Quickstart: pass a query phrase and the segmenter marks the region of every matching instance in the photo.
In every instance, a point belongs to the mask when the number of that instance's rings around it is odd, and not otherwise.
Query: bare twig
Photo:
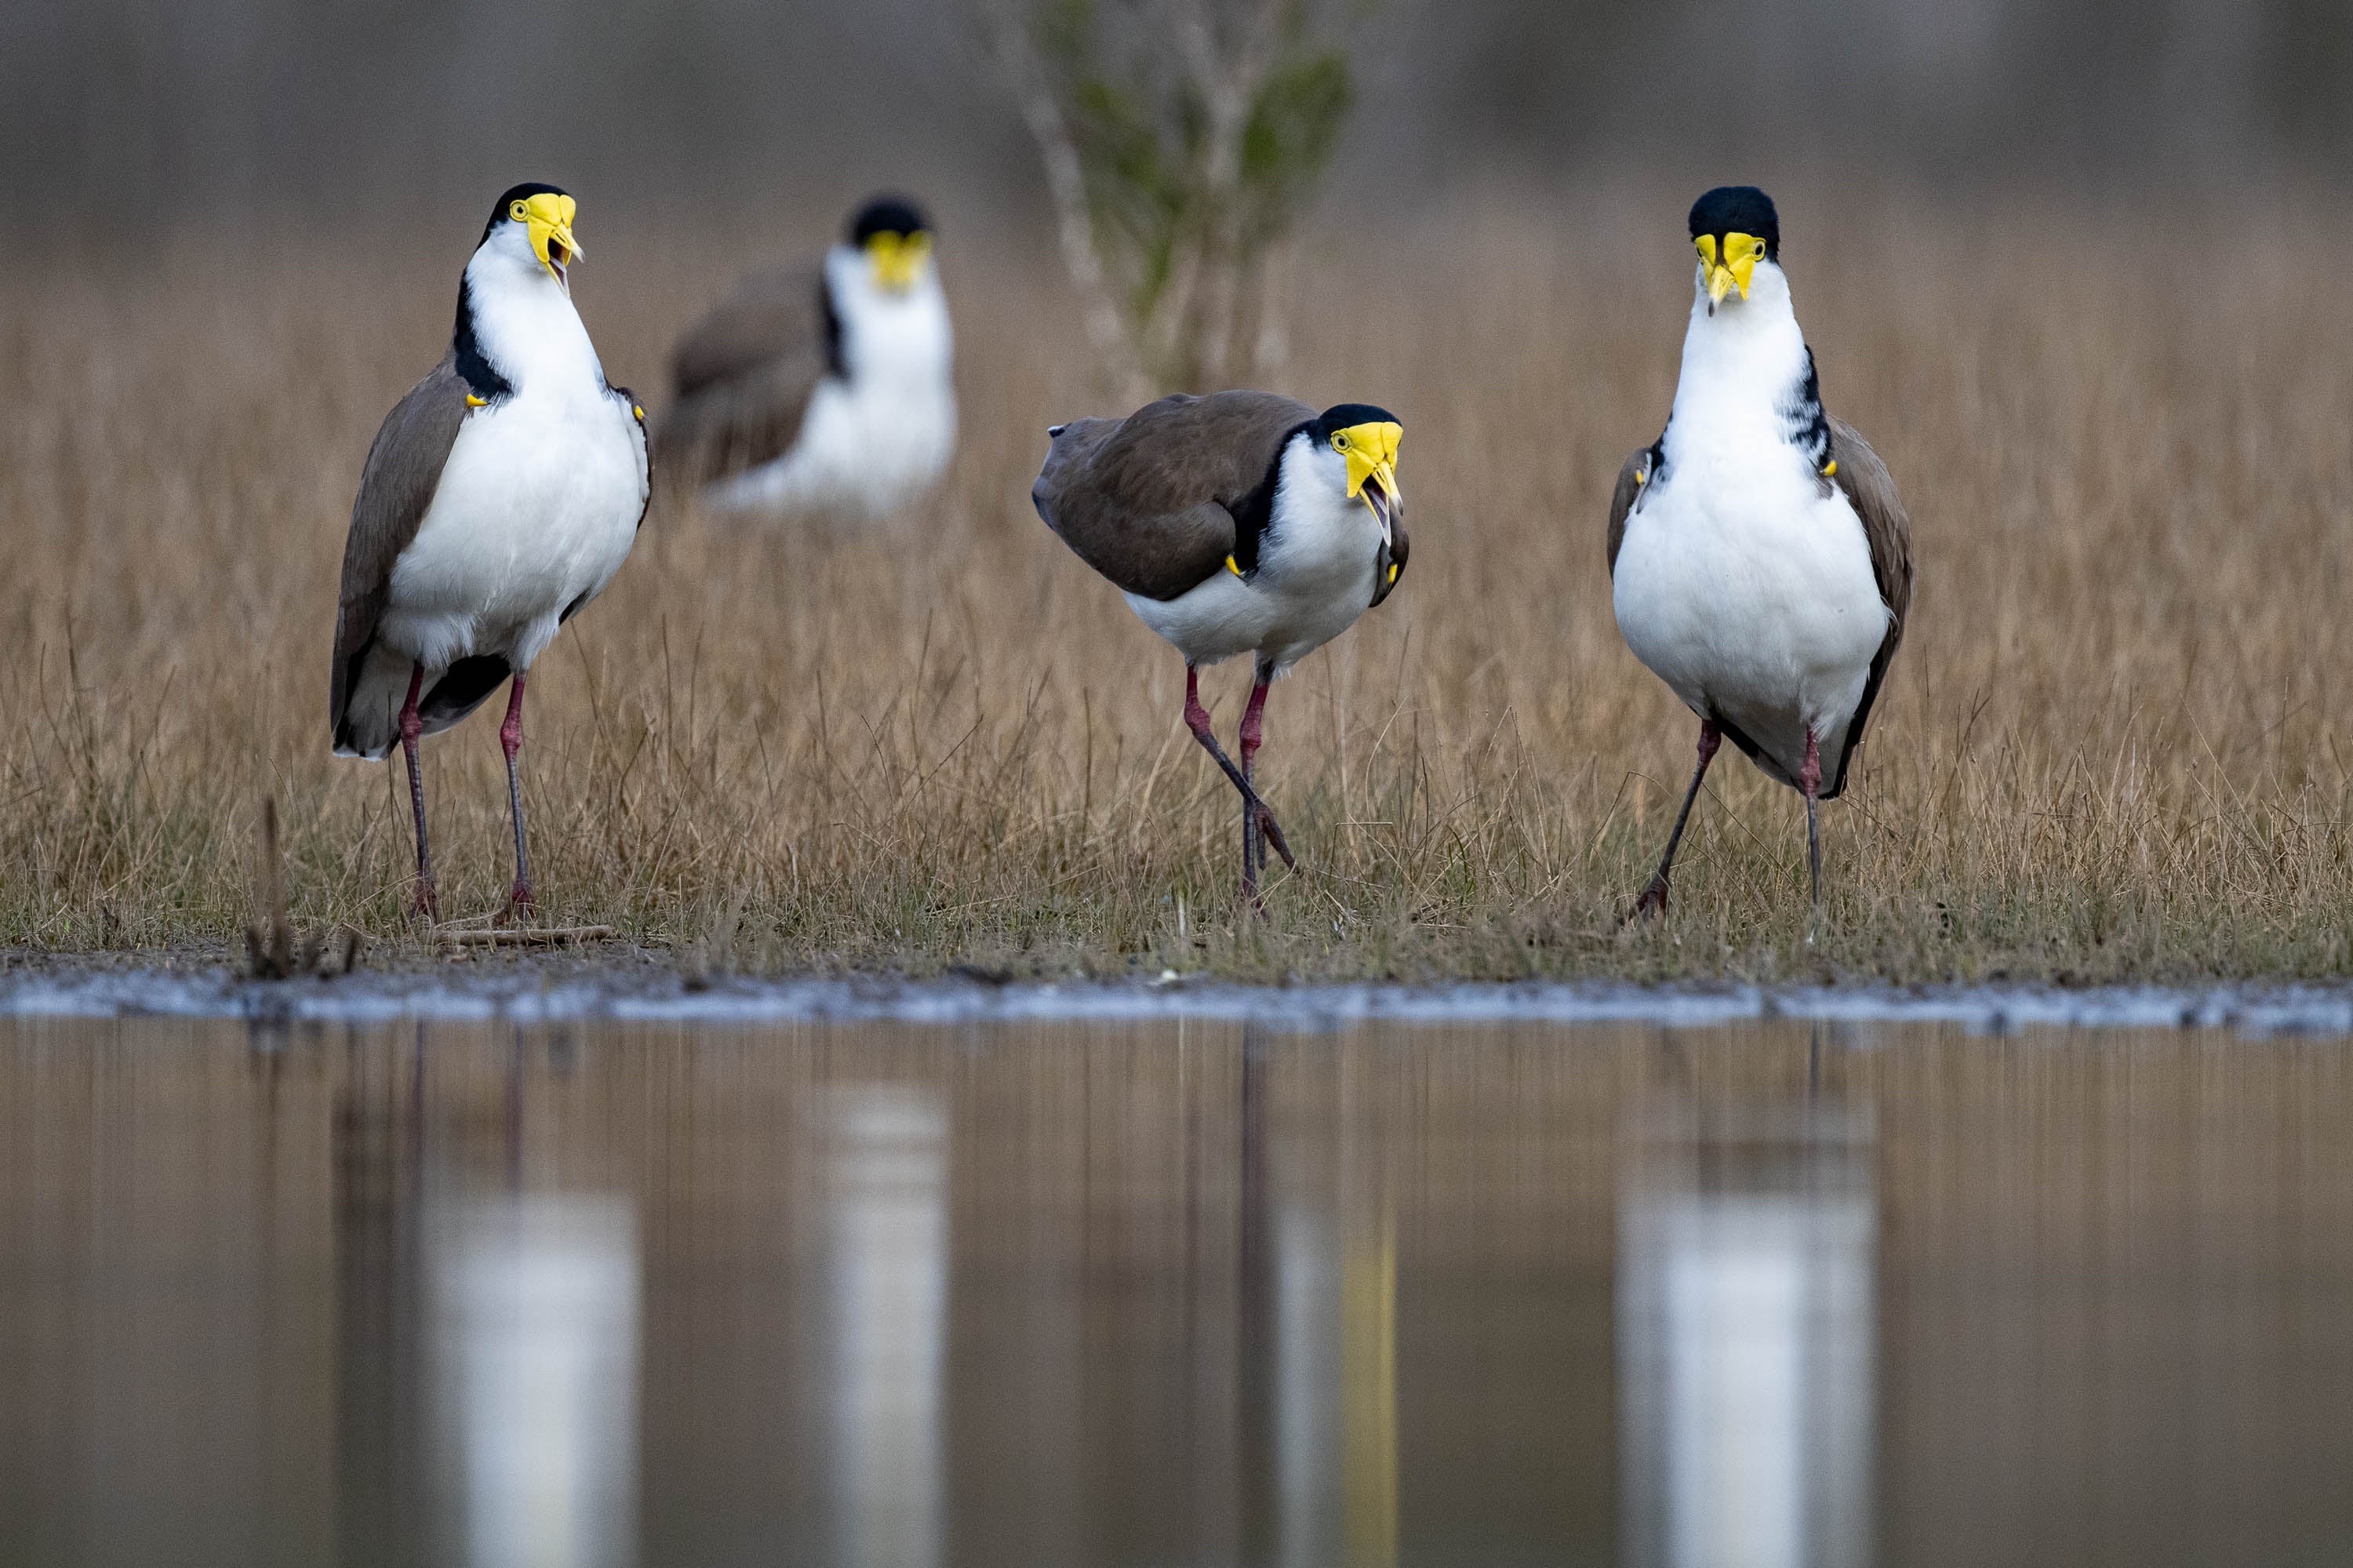
[[[274,798],[263,799],[259,830],[259,863],[256,874],[256,918],[246,925],[245,936],[249,974],[256,979],[277,980],[301,975],[351,974],[356,966],[364,942],[360,931],[345,926],[332,932],[298,933],[289,916],[280,828]],[[340,948],[339,962],[331,972],[326,967],[332,943]]]
[[[259,836],[260,862],[257,877],[257,920],[247,927],[246,938],[250,972],[257,978],[280,980],[299,972],[294,933],[288,918],[275,798],[263,799]]]
[[[444,945],[459,948],[554,947],[612,939],[616,934],[614,927],[597,926],[512,929],[472,929],[438,932],[438,938]]]
[[[1141,397],[1148,388],[1106,281],[1078,148],[1039,57],[1022,24],[1012,13],[1013,0],[995,0],[982,7],[982,24],[1038,151],[1057,215],[1058,236],[1065,267],[1080,299],[1083,324],[1105,373],[1125,397]]]
[[[1206,386],[1220,385],[1227,376],[1238,303],[1250,260],[1241,255],[1241,148],[1250,113],[1272,62],[1279,19],[1289,7],[1276,0],[1248,6],[1240,41],[1222,48],[1203,0],[1170,0],[1176,16],[1176,31],[1193,79],[1193,87],[1209,111],[1201,179],[1206,207],[1198,253],[1201,302],[1197,316],[1196,373]]]
[[[1279,298],[1263,285],[1268,251],[1286,228],[1302,185],[1326,159],[1346,89],[1335,95],[1324,66],[1336,53],[1313,40],[1306,0],[1140,0],[1108,21],[1089,5],[1052,20],[1026,0],[977,0],[982,26],[1039,150],[1056,209],[1066,267],[1080,294],[1087,331],[1112,378],[1140,394],[1149,384],[1208,390],[1280,355]],[[1245,157],[1262,112],[1270,148],[1253,171]],[[1301,68],[1295,85],[1282,80],[1286,59]]]

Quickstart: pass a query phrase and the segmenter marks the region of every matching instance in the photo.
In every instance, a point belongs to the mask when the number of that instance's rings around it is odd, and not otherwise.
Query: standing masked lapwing
[[[1825,413],[1812,356],[1794,313],[1773,202],[1754,187],[1720,187],[1701,196],[1688,217],[1698,268],[1677,388],[1664,433],[1627,460],[1616,482],[1607,534],[1616,620],[1630,649],[1700,717],[1697,765],[1655,874],[1635,906],[1637,916],[1664,911],[1675,851],[1719,739],[1726,736],[1767,774],[1804,794],[1812,900],[1820,909],[1820,857],[1817,802],[1838,797],[1905,627],[1913,585],[1909,522],[1886,467],[1857,431]]]
[[[1231,390],[1207,397],[1169,396],[1120,420],[1087,419],[1056,427],[1031,498],[1040,516],[1082,559],[1122,590],[1139,618],[1187,660],[1185,722],[1243,798],[1243,894],[1254,896],[1264,837],[1287,863],[1296,866],[1281,830],[1250,783],[1270,682],[1389,596],[1409,558],[1396,467],[1402,426],[1388,411],[1364,404],[1342,404],[1321,414],[1276,394]],[[1198,694],[1198,667],[1245,652],[1255,655],[1254,684],[1240,727],[1240,767],[1219,747]]]
[[[580,254],[573,231],[575,199],[552,185],[521,184],[501,197],[460,281],[453,343],[438,366],[392,409],[366,458],[344,555],[332,679],[331,716],[336,755],[383,759],[397,740],[406,753],[418,863],[414,910],[431,919],[437,912],[418,753],[419,737],[454,726],[511,678],[511,696],[501,736],[508,768],[516,856],[510,915],[533,904],[518,766],[526,673],[563,623],[606,588],[629,552],[648,503],[649,469],[643,412],[628,389],[610,385],[570,296],[567,272]]]
[[[668,479],[704,483],[704,502],[719,509],[761,514],[825,508],[879,516],[916,495],[936,480],[953,454],[956,430],[952,331],[927,218],[903,199],[881,196],[853,214],[845,238],[817,263],[754,272],[691,331],[673,351],[674,397],[656,425],[655,456]]]

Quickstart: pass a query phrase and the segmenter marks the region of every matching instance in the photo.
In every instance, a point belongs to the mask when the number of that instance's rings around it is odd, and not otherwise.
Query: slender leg
[[[1720,731],[1714,720],[1704,720],[1698,740],[1696,767],[1653,877],[1626,917],[1627,921],[1663,914],[1668,906],[1670,871],[1692,810],[1710,764],[1720,745]]]
[[[1262,741],[1262,716],[1271,673],[1261,667],[1259,671],[1240,724],[1239,735],[1240,770],[1246,782],[1254,779],[1254,758]],[[1254,897],[1258,873],[1263,868],[1263,849],[1261,843],[1261,815],[1266,811],[1261,802],[1244,801],[1243,811],[1244,853],[1244,895]]]
[[[409,913],[429,922],[438,918],[438,905],[430,858],[419,753],[422,726],[418,709],[425,671],[421,662],[414,666],[408,691],[397,722],[406,761],[413,810],[417,868],[416,888]]]
[[[1813,911],[1818,917],[1820,908],[1820,852],[1818,818],[1818,797],[1820,779],[1820,768],[1817,739],[1812,726],[1807,728],[1805,754],[1799,775],[1799,782],[1806,802],[1808,829],[1810,879]]]
[[[1216,741],[1208,713],[1198,699],[1197,669],[1188,663],[1187,693],[1184,714],[1185,721],[1197,740],[1209,754],[1248,803],[1258,807],[1261,825],[1272,847],[1289,867],[1296,864],[1278,825],[1250,783]]]
[[[518,671],[512,679],[510,705],[499,734],[509,774],[512,819],[513,827],[516,873],[507,911],[510,916],[533,907],[534,900],[528,865],[523,807],[517,762],[522,745],[522,724],[526,673]]]
[[[1242,860],[1241,894],[1244,900],[1258,905],[1257,885],[1261,852],[1257,828],[1256,812],[1250,801],[1246,800],[1242,802]],[[1246,761],[1240,764],[1241,776],[1247,782],[1251,777],[1251,765]]]

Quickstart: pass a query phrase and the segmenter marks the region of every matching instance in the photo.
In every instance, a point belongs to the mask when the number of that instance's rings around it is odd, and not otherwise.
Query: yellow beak
[[[1394,516],[1403,502],[1395,471],[1403,428],[1395,422],[1376,422],[1351,427],[1343,433],[1347,440],[1344,450],[1348,472],[1347,496],[1353,499],[1362,497],[1381,524],[1384,540],[1391,538]],[[1374,482],[1372,494],[1366,493],[1368,480]]]
[[[528,198],[524,205],[530,240],[536,256],[568,293],[567,267],[583,254],[574,235],[573,227],[577,203],[571,196],[543,192]]]
[[[903,292],[913,286],[931,248],[931,236],[921,232],[904,236],[886,231],[871,235],[864,244],[877,286],[890,292]]]
[[[1765,253],[1764,241],[1749,235],[1735,232],[1724,235],[1720,253],[1716,236],[1702,235],[1695,239],[1710,302],[1711,313],[1736,288],[1744,301],[1748,293],[1756,265]]]

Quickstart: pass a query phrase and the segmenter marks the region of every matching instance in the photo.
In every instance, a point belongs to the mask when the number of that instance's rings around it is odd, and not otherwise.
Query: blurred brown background
[[[879,182],[923,185],[954,222],[1014,204],[1043,208],[1028,145],[983,62],[961,0],[16,0],[0,16],[0,220],[19,231],[146,224],[160,217],[244,223],[325,203],[356,214],[419,207],[468,213],[514,177],[551,177],[611,204],[772,203],[788,192],[831,209]],[[2022,182],[2072,188],[2225,187],[2335,173],[2353,149],[2353,8],[2332,0],[1385,0],[1358,16],[1356,143],[1329,200],[1360,199],[1368,164],[1393,196],[1517,176],[1652,173],[1684,183],[1736,173],[1767,180],[1828,161],[1873,176],[1984,186]]]

